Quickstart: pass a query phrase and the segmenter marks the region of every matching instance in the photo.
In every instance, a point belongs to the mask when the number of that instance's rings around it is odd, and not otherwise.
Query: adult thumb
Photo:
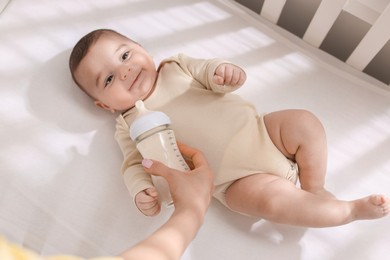
[[[166,178],[168,174],[172,174],[175,170],[168,167],[164,164],[158,161],[147,159],[143,159],[142,162],[142,164],[146,172],[153,175],[165,177]]]

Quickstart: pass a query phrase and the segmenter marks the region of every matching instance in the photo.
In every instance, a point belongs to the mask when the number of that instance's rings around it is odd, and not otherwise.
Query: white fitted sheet
[[[118,253],[151,233],[169,217],[169,210],[154,218],[147,218],[138,213],[123,183],[119,172],[122,156],[114,138],[114,119],[110,114],[95,108],[90,100],[73,85],[67,66],[70,50],[79,38],[91,30],[98,28],[112,28],[130,36],[149,50],[157,62],[163,58],[181,52],[200,57],[219,57],[229,59],[243,67],[248,75],[247,84],[237,92],[255,104],[259,113],[288,108],[303,108],[313,111],[322,121],[328,134],[329,150],[329,172],[327,176],[327,187],[341,199],[351,199],[374,193],[390,193],[390,94],[385,85],[308,45],[295,37],[230,1],[206,0],[148,0],[87,0],[83,1],[13,0],[0,17],[0,142],[0,233],[13,242],[33,249],[43,254],[67,253],[88,257]],[[207,214],[204,225],[181,259],[383,259],[390,255],[390,218],[373,221],[361,221],[340,227],[320,229],[297,228],[245,217],[229,211],[214,200]]]

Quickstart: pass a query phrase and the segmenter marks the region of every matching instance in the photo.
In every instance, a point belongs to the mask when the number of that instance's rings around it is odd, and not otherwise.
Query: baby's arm
[[[193,58],[183,54],[178,54],[178,55],[165,60],[160,64],[160,68],[164,66],[165,63],[176,62],[183,71],[186,74],[194,80],[193,87],[198,87],[207,89],[217,93],[226,93],[234,91],[243,85],[246,79],[246,75],[243,69],[225,60],[219,59],[203,59]],[[197,81],[200,84],[196,84]]]
[[[123,175],[124,182],[130,194],[134,198],[134,202],[139,211],[140,211],[147,216],[153,216],[158,214],[160,210],[160,206],[157,199],[158,195],[157,191],[153,185],[150,175],[145,172],[143,166],[141,165],[142,157],[136,148],[135,143],[130,139],[128,126],[123,117],[119,115],[117,121],[115,137],[122,151],[124,158],[121,171]]]

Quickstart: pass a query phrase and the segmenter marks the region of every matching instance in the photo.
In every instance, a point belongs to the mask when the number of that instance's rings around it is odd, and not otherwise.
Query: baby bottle
[[[136,146],[143,158],[151,159],[159,161],[171,168],[184,171],[188,171],[189,169],[178,148],[173,130],[170,128],[171,122],[170,118],[165,113],[158,111],[150,111],[145,108],[143,101],[138,100],[135,104],[138,114],[136,118],[130,127],[130,136],[132,140],[136,142]],[[169,190],[168,182],[162,177],[152,175],[152,181],[158,192],[160,205],[167,207],[173,205],[173,203]]]

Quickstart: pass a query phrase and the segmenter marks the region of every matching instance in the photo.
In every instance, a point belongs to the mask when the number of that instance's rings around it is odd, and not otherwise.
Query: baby
[[[178,140],[203,152],[215,174],[214,179],[215,190],[213,196],[228,208],[242,214],[261,218],[278,223],[309,227],[325,227],[342,225],[356,220],[381,218],[390,212],[390,199],[382,195],[372,195],[352,201],[338,200],[324,188],[324,182],[327,164],[327,147],[324,129],[319,120],[310,112],[303,110],[284,110],[259,116],[254,106],[245,101],[237,95],[230,93],[243,85],[246,79],[246,74],[241,68],[226,61],[218,59],[195,59],[181,54],[162,61],[157,70],[152,58],[141,45],[112,30],[101,29],[89,33],[76,44],[71,54],[69,64],[73,79],[80,88],[93,99],[97,106],[113,113],[118,112],[115,138],[118,142],[124,155],[122,171],[127,188],[134,198],[136,206],[144,215],[151,216],[159,214],[158,194],[149,177],[141,165],[142,158],[129,136],[129,127],[136,116],[135,102],[142,99],[148,109],[165,112],[171,119]],[[299,179],[300,187],[295,185]]]

